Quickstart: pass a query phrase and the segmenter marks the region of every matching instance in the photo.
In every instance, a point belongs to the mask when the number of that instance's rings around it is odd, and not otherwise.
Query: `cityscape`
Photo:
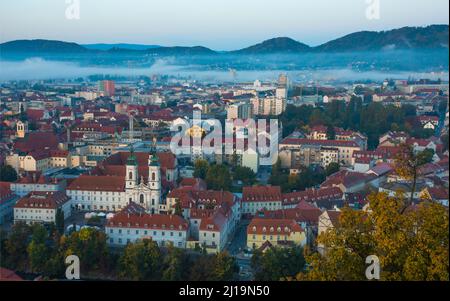
[[[0,21],[0,281],[215,281],[219,282],[382,281],[449,281],[449,107],[448,2],[439,2],[424,24],[398,24],[382,18],[387,6],[384,1],[350,1],[362,7],[360,20],[372,16],[383,26],[372,29],[368,20],[354,25],[353,30],[341,27],[341,37],[321,36],[315,41],[313,26],[304,44],[292,29],[285,35],[220,42],[220,33],[197,40],[199,36],[170,37],[171,26],[145,41],[124,27],[116,32],[114,43],[101,25],[79,38],[91,16],[82,7],[91,5],[82,1],[59,1],[61,25],[68,32],[65,38],[26,23],[22,32]],[[20,8],[3,2],[0,7],[7,21],[15,22],[11,14]],[[236,291],[238,295],[270,295],[268,289]],[[112,18],[123,5],[110,4]],[[411,1],[419,9],[424,1]],[[188,287],[179,294],[189,295]],[[273,33],[268,19],[268,34]]]

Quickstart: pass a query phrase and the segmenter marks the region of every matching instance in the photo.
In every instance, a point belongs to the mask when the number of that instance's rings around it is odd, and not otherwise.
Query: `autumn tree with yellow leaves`
[[[306,252],[305,255],[308,267],[307,271],[297,275],[296,279],[287,280],[310,280],[331,281],[350,280],[359,281],[366,280],[365,271],[367,267],[365,261],[368,256],[375,255],[380,259],[381,273],[381,280],[390,281],[402,280],[407,281],[421,280],[426,281],[449,281],[449,221],[448,208],[432,201],[424,201],[417,205],[411,205],[402,210],[409,201],[399,194],[393,198],[384,193],[376,193],[369,196],[370,208],[365,211],[356,211],[349,208],[343,209],[339,222],[339,226],[319,235],[317,243],[324,245],[325,254]]]

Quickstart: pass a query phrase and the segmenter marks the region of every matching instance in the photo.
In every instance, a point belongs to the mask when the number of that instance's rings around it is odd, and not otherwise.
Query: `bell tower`
[[[152,212],[159,212],[159,206],[161,198],[161,171],[158,157],[156,151],[156,139],[153,139],[153,145],[149,157],[149,169],[148,186],[151,191],[151,206]]]
[[[28,131],[28,122],[26,122],[18,121],[16,125],[16,136],[19,138],[24,138],[26,134]]]
[[[126,189],[132,189],[137,187],[138,183],[138,168],[137,159],[134,153],[134,151],[133,146],[131,146],[130,153],[130,155],[127,160],[126,167],[126,180],[125,178],[126,185]]]

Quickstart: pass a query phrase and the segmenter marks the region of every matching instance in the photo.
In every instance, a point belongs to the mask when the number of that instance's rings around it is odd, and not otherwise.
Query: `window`
[[[133,173],[131,172],[129,172],[129,180],[132,180],[133,178]]]
[[[155,181],[156,177],[156,175],[153,171],[152,176],[152,181]]]
[[[140,203],[143,204],[144,202],[144,196],[142,193],[140,196]]]

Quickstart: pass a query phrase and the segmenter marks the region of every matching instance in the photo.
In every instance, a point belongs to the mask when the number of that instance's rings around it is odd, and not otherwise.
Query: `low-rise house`
[[[364,189],[368,185],[372,185],[378,178],[375,174],[362,173],[346,170],[342,170],[328,177],[325,182],[321,184],[321,188],[330,187],[339,187],[343,193],[351,193],[358,192]]]
[[[70,198],[63,192],[32,192],[20,199],[14,207],[14,222],[24,222],[28,224],[39,223],[54,223],[56,220],[57,211],[61,210],[64,215],[64,219],[67,219],[71,214]]]
[[[256,186],[252,187],[243,187],[242,204],[242,213],[245,215],[254,215],[259,211],[266,209],[267,210],[279,210],[283,208],[283,199],[281,191],[281,187],[277,186]]]
[[[296,208],[279,210],[273,211],[269,211],[265,210],[257,213],[256,218],[282,219],[291,219],[296,221],[306,232],[307,242],[310,246],[318,234],[318,226],[319,216],[323,213],[320,209],[310,203],[306,201],[301,201]]]
[[[293,208],[297,208],[301,203],[305,201],[312,204],[321,204],[325,202],[342,201],[344,197],[342,190],[338,187],[326,187],[318,189],[313,188],[298,192],[286,193],[282,194],[283,200],[283,208],[286,209]]]
[[[248,226],[247,229],[247,247],[254,250],[262,247],[267,242],[276,246],[305,246],[307,241],[305,232],[301,226],[291,219],[276,219],[254,218]]]
[[[425,187],[421,192],[420,197],[423,199],[432,200],[437,202],[443,205],[448,207],[449,205],[449,192],[447,188],[443,187]]]
[[[319,219],[318,231],[318,235],[322,235],[321,234],[331,230],[338,226],[339,226],[339,220],[341,213],[340,211],[332,210],[328,210],[323,212]],[[323,245],[320,244],[316,247],[318,247],[318,251],[323,255],[325,250]]]
[[[33,191],[53,192],[65,190],[66,186],[66,181],[62,180],[52,179],[44,175],[40,172],[29,172],[15,182],[10,185],[11,190],[18,196],[22,197]]]

